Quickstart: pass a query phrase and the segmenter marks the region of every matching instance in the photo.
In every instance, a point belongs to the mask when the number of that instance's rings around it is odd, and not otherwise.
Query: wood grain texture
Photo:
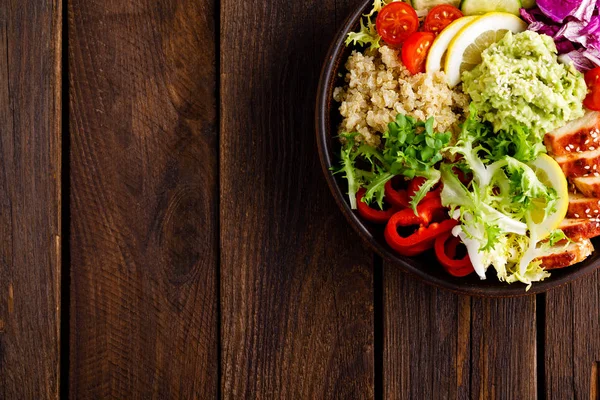
[[[327,188],[319,165],[313,124],[316,87],[324,56],[335,30],[358,1],[306,1],[301,4],[282,0],[241,2],[226,0],[221,2],[221,208],[222,390],[223,398],[277,398],[288,399],[311,398],[370,398],[374,397],[373,368],[373,291],[372,258],[339,212]]]
[[[69,26],[69,71],[71,103],[71,259],[72,263],[70,392],[73,399],[109,398],[122,399],[215,398],[217,391],[218,357],[217,308],[218,206],[215,38],[215,10],[212,0],[110,0],[104,1],[70,0],[68,12]]]
[[[597,389],[598,375],[597,363],[600,359],[600,270],[590,276],[563,287],[551,291],[546,294],[545,341],[544,340],[546,393],[548,399],[597,399],[598,393]]]
[[[471,302],[469,297],[457,295],[447,291],[434,288],[418,281],[401,272],[398,266],[387,263],[384,267],[384,296],[383,309],[384,313],[383,378],[385,399],[468,399],[470,392],[470,348]]]
[[[482,399],[535,399],[537,394],[536,341],[536,296],[499,299],[484,299],[472,298],[471,315],[472,320],[471,331],[471,349],[472,353],[471,368],[471,397]]]
[[[61,2],[53,0],[5,0],[0,7],[0,399],[58,399],[59,392],[60,244],[61,107]]]
[[[386,264],[384,268],[384,323],[383,368],[384,398],[413,399],[465,399],[469,398],[525,399],[536,398],[536,354],[535,297],[508,299],[481,299],[458,295],[426,285],[400,272],[397,266]]]

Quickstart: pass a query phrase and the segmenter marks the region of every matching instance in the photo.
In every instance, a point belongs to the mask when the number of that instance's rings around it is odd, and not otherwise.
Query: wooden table
[[[368,250],[342,217],[326,186],[317,157],[312,119],[319,68],[335,31],[360,0],[244,0],[2,0],[0,8],[0,399],[107,399],[370,398],[589,399],[598,397],[600,349],[600,273],[535,298],[483,299],[460,296],[417,282]]]

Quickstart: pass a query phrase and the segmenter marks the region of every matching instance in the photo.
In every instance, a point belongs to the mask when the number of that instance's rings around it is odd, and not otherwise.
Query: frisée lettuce
[[[477,111],[472,107],[470,116],[463,125],[456,144],[445,150],[457,157],[457,163],[443,163],[440,168],[443,187],[441,194],[442,203],[451,209],[451,216],[460,221],[460,225],[454,228],[453,234],[461,238],[466,247],[474,269],[481,279],[485,279],[487,269],[493,265],[500,280],[510,282],[519,281],[529,285],[550,276],[535,260],[549,246],[549,242],[555,243],[562,232],[552,232],[550,240],[542,243],[543,237],[537,237],[531,216],[540,204],[544,204],[544,215],[549,215],[553,212],[557,197],[556,191],[539,180],[535,172],[526,162],[543,152],[543,146],[537,146],[538,138],[531,136],[530,152],[494,153],[489,149],[489,140],[495,135],[488,125],[477,120]],[[466,185],[456,175],[457,168],[472,175],[471,181]],[[514,156],[527,155],[521,161]],[[523,136],[525,143],[521,145],[527,147],[527,136]]]

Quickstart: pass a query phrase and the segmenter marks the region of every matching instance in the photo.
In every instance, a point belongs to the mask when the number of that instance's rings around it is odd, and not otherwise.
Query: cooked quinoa
[[[359,132],[357,139],[373,146],[379,146],[381,136],[387,129],[388,123],[394,120],[397,114],[405,114],[423,121],[434,116],[434,129],[441,132],[451,131],[465,118],[468,111],[469,97],[460,91],[449,89],[444,72],[437,72],[432,74],[424,73],[411,75],[399,61],[398,51],[384,45],[374,55],[368,55],[355,51],[350,55],[345,65],[347,72],[345,79],[348,85],[334,89],[334,99],[342,104],[339,109],[343,119],[338,132]]]

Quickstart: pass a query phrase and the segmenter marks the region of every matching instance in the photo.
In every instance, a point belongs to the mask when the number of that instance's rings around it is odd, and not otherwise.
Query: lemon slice
[[[545,154],[541,154],[537,159],[528,164],[534,171],[542,183],[556,190],[558,197],[555,212],[546,217],[544,210],[547,204],[542,200],[534,200],[535,208],[529,215],[533,225],[529,226],[530,231],[540,240],[548,236],[554,230],[558,227],[565,217],[568,209],[569,201],[567,180],[562,170],[557,162],[549,156]]]
[[[426,64],[426,71],[429,73],[435,72],[440,70],[444,61],[449,44],[455,36],[464,26],[478,18],[478,15],[458,18],[442,30],[440,34],[435,39],[428,53]]]
[[[508,31],[515,33],[521,32],[526,30],[527,24],[518,17],[510,13],[498,12],[492,12],[479,17],[466,25],[458,32],[449,44],[445,61],[444,69],[447,76],[449,85],[453,87],[460,83],[462,73],[472,69],[476,66],[481,63],[481,53],[492,44],[497,42],[504,37]]]

